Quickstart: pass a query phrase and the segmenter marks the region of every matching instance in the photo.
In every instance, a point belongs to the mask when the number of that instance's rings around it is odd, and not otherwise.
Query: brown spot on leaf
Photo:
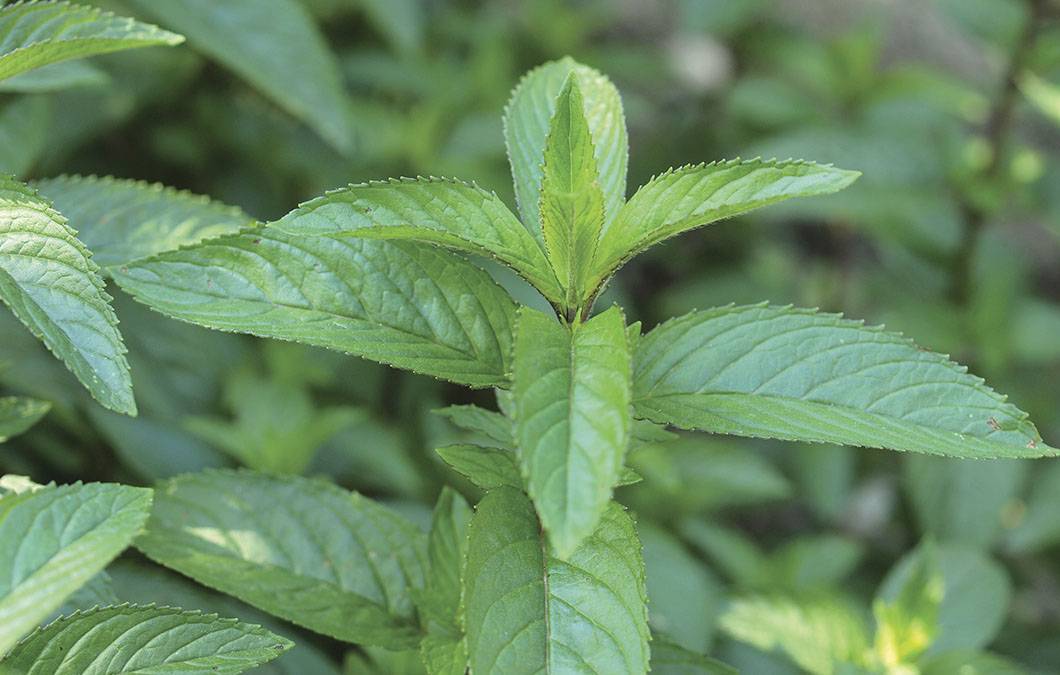
[[[997,420],[993,417],[988,419],[988,424],[994,431],[1000,431],[1001,427]]]

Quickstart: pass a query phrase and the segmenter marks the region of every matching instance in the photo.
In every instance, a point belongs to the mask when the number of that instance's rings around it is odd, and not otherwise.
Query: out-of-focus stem
[[[983,130],[989,153],[989,160],[980,175],[987,183],[998,177],[1010,139],[1015,107],[1019,97],[1019,78],[1025,69],[1041,30],[1052,5],[1050,0],[1028,0],[1029,14],[1023,29],[1014,46],[997,96],[991,109]],[[965,199],[960,206],[964,219],[964,227],[961,241],[952,261],[951,286],[951,299],[959,306],[968,306],[973,290],[973,268],[976,249],[989,215],[988,210],[973,201]]]

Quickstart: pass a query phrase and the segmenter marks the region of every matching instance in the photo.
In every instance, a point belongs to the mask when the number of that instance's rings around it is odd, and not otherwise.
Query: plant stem
[[[1003,159],[1008,149],[1016,104],[1019,96],[1018,79],[1025,69],[1049,10],[1049,0],[1029,0],[1029,16],[1015,44],[999,91],[983,129],[984,135],[989,149],[989,159],[980,176],[987,184],[998,178]],[[973,273],[975,253],[989,215],[989,209],[964,198],[960,206],[965,221],[961,240],[952,260],[951,287],[951,299],[958,307],[966,307],[970,302],[974,284]]]

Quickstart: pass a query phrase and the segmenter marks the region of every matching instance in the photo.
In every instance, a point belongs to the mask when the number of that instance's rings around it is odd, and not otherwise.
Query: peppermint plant
[[[396,510],[322,480],[243,470],[216,470],[179,476],[158,485],[136,547],[157,563],[305,629],[371,649],[417,651],[431,674],[730,672],[725,665],[676,646],[649,630],[644,567],[635,517],[613,498],[615,487],[640,480],[625,464],[638,445],[674,435],[668,429],[882,448],[965,458],[1054,456],[1025,414],[955,363],[898,335],[832,314],[766,303],[690,312],[646,331],[600,299],[610,280],[633,256],[675,235],[790,198],[826,195],[852,184],[858,173],[805,161],[737,160],[668,169],[626,196],[627,134],[619,92],[603,74],[567,58],[535,68],[517,85],[503,118],[518,215],[492,191],[450,178],[404,178],[350,185],[307,202],[276,221],[258,225],[234,209],[155,186],[105,179],[60,178],[11,192],[50,222],[65,216],[108,257],[102,273],[139,301],[170,317],[206,327],[329,348],[465,386],[496,390],[497,410],[457,405],[439,412],[483,441],[437,449],[441,459],[482,491],[474,508],[454,489],[442,490],[426,533]],[[22,640],[7,659],[16,667],[31,664],[77,631],[82,615],[72,615]],[[543,298],[537,308],[521,305],[478,262],[488,258],[513,270]],[[883,669],[902,660],[864,659],[864,667]],[[106,608],[124,617],[141,610]]]

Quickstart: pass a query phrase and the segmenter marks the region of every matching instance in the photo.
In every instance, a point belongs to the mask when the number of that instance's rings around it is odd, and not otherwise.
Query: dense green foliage
[[[1042,674],[1060,672],[1060,458],[1060,341],[1060,125],[1060,7],[1050,0],[902,3],[737,0],[496,4],[311,0],[35,0],[0,4],[0,301],[0,460],[0,675],[151,672],[483,675],[487,673]]]

